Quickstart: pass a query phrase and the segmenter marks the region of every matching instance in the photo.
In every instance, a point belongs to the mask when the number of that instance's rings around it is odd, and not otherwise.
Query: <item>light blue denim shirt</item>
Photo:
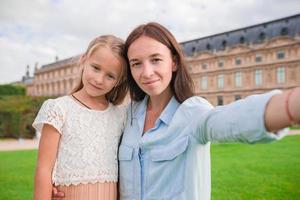
[[[254,95],[242,100],[237,101],[231,104],[214,108],[205,99],[198,97],[192,97],[179,104],[173,96],[168,104],[157,120],[154,127],[143,134],[143,130],[148,97],[128,108],[127,121],[122,140],[119,148],[120,186],[120,200],[210,200],[211,186],[210,142],[232,142],[234,141],[248,143],[267,142],[275,140],[279,138],[279,136],[266,131],[264,124],[264,113],[267,102],[273,95],[281,92],[274,89],[274,91],[261,95]]]

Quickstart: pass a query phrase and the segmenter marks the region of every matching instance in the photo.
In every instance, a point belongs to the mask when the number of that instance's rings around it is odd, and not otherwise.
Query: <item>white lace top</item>
[[[36,128],[37,132],[41,132],[44,123],[52,125],[61,135],[58,149],[58,153],[52,176],[53,183],[56,185],[67,185],[83,183],[110,182],[117,182],[118,178],[118,169],[117,154],[119,141],[124,127],[126,115],[126,109],[122,106],[115,106],[110,104],[108,108],[102,111],[92,110],[84,107],[77,102],[70,96],[65,96],[55,99],[50,99],[44,102],[32,126]]]

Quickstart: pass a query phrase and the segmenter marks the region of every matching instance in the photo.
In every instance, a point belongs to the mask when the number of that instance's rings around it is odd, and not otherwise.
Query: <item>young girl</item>
[[[59,190],[65,193],[66,199],[79,200],[99,199],[104,200],[116,200],[117,196],[118,167],[117,154],[119,141],[124,125],[126,113],[122,107],[116,106],[122,102],[127,92],[126,73],[127,65],[123,55],[124,49],[124,44],[122,40],[113,36],[108,35],[98,37],[93,40],[88,47],[86,52],[82,55],[79,61],[81,68],[81,78],[79,83],[71,95],[61,97],[54,99],[50,99],[44,102],[33,124],[37,131],[42,133],[41,134],[35,180],[34,200],[44,200],[51,199],[52,185],[58,186]]]

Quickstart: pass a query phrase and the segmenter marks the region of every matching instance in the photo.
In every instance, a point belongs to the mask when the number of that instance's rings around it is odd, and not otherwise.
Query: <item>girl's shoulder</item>
[[[43,125],[46,123],[51,125],[57,129],[59,133],[62,133],[62,127],[66,118],[66,110],[65,106],[67,105],[67,97],[63,96],[65,97],[60,97],[53,99],[49,99],[45,101],[44,102],[41,107],[33,123],[33,127],[36,128],[37,132],[41,132],[42,130]]]
[[[69,96],[63,96],[55,98],[50,98],[44,101],[43,105],[55,105],[59,106],[63,108],[69,105],[68,103],[69,99]]]
[[[40,112],[46,113],[51,112],[57,112],[63,114],[67,111],[70,104],[69,101],[69,97],[67,96],[61,96],[63,97],[52,98],[45,100],[42,105],[40,109]]]
[[[111,105],[111,109],[114,113],[118,115],[119,113],[119,115],[123,115],[126,114],[128,107],[127,109],[127,105],[123,104],[119,105]]]

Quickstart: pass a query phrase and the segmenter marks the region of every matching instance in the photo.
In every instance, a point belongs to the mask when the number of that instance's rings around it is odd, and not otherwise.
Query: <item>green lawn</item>
[[[289,136],[280,141],[269,144],[248,145],[242,144],[213,144],[211,149],[212,159],[212,200],[229,200],[243,199],[248,200],[257,199],[276,200],[300,199],[300,136]],[[23,200],[32,199],[33,181],[34,168],[37,152],[35,151],[16,151],[14,152],[0,152],[0,200]]]
[[[271,200],[275,199],[282,200],[293,200],[300,199],[300,138],[299,134],[294,136],[289,136],[280,141],[268,144],[258,144],[254,145],[238,144],[214,144],[211,149],[212,159],[212,200],[243,199],[260,199]]]
[[[26,151],[18,151],[4,152],[0,152],[0,200],[26,200],[33,199],[32,195],[33,187],[33,180],[35,165],[37,154],[37,150],[28,150]]]

